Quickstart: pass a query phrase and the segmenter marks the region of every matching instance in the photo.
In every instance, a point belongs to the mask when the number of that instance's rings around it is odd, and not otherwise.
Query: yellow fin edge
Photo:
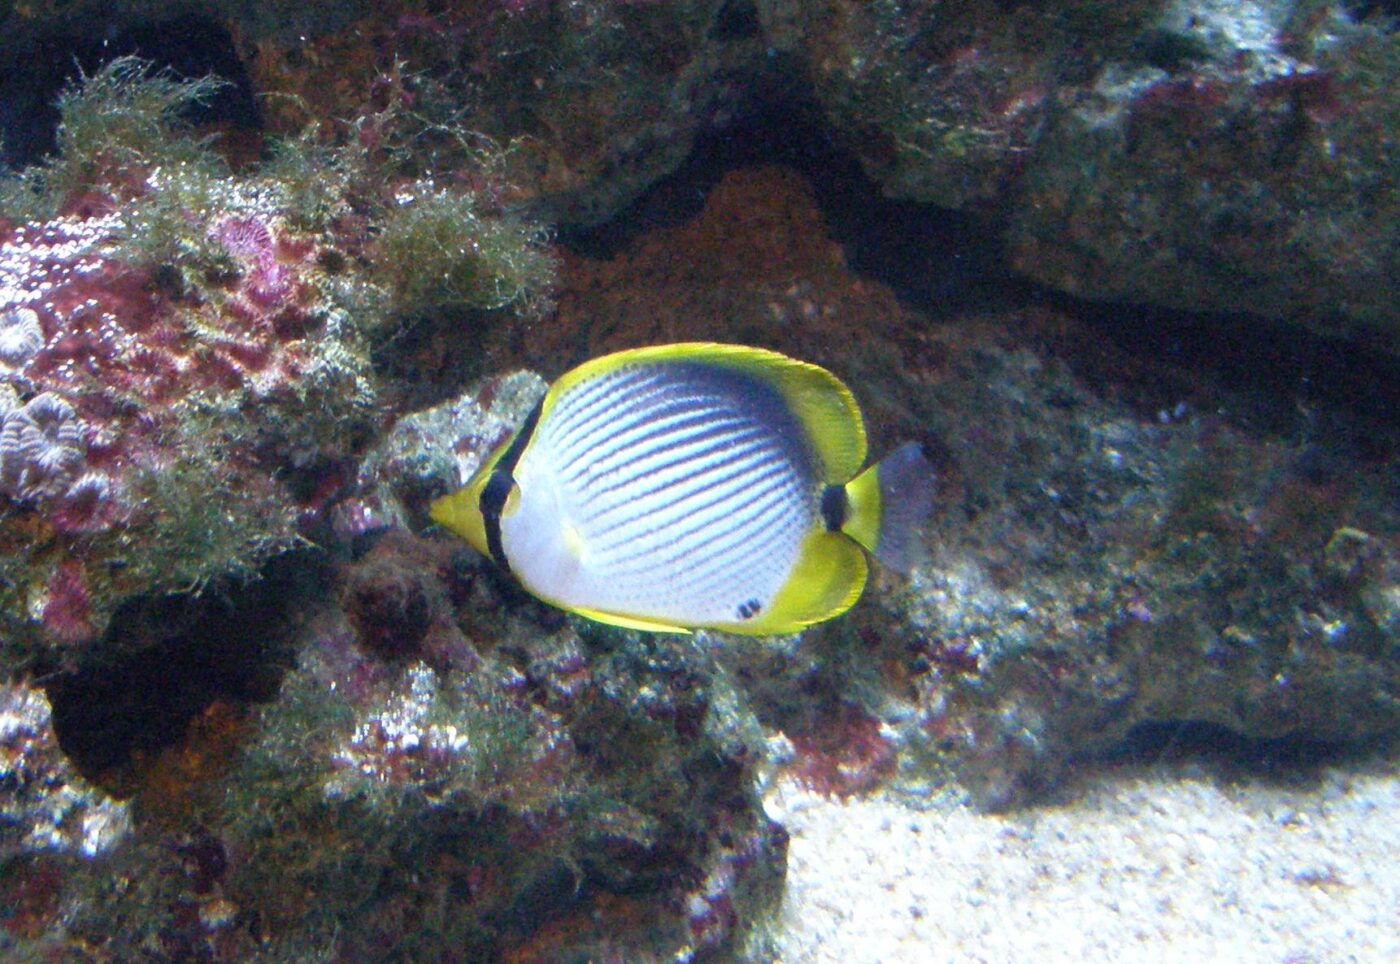
[[[598,622],[622,628],[644,631],[691,634],[693,629],[653,620],[576,607],[559,607]]]

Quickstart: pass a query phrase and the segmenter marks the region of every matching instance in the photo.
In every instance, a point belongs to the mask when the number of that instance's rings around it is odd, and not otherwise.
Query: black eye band
[[[528,415],[521,428],[496,464],[480,496],[478,507],[482,515],[488,550],[492,558],[506,573],[511,570],[504,551],[501,536],[501,515],[511,490],[514,485],[513,472],[538,423],[544,400],[542,397]]]
[[[501,539],[500,518],[505,502],[514,483],[510,472],[498,470],[493,471],[482,491],[479,506],[483,518],[488,550],[491,556],[502,569],[509,573],[510,567],[505,557]]]

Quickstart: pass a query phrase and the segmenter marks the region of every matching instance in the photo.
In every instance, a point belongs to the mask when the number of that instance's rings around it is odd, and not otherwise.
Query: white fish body
[[[691,343],[606,355],[562,376],[512,442],[491,456],[465,488],[433,505],[433,517],[506,565],[529,592],[560,607],[615,624],[652,630],[684,630],[703,626],[753,634],[789,632],[845,611],[859,596],[867,575],[861,543],[876,551],[881,540],[882,488],[874,471],[855,476],[864,458],[864,426],[849,390],[825,370],[759,348]],[[898,473],[904,493],[883,492],[884,502],[897,495],[906,518],[925,511],[931,494],[931,470],[914,447]]]

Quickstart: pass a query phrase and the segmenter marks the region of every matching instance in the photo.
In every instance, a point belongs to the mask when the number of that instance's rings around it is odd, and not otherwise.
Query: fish
[[[934,498],[935,472],[918,443],[907,443],[868,468],[865,425],[855,397],[843,382],[824,368],[764,348],[690,341],[621,351],[588,361],[557,378],[518,429],[486,458],[464,486],[430,503],[431,520],[464,539],[543,602],[603,623],[643,631],[684,633],[703,628],[751,636],[790,634],[847,612],[864,592],[871,554],[885,566],[907,573],[923,558],[922,532]]]

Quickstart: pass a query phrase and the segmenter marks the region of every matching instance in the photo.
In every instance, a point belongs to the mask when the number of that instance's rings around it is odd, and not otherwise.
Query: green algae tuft
[[[512,216],[486,217],[474,195],[424,184],[400,193],[397,205],[388,211],[379,245],[379,275],[392,294],[396,314],[408,316],[439,308],[499,309],[529,304],[554,286],[555,263],[545,247],[546,232],[537,224]]]
[[[123,169],[192,166],[207,170],[218,165],[218,159],[209,149],[209,139],[190,136],[184,117],[193,108],[203,105],[229,84],[214,75],[184,81],[140,58],[128,56],[115,59],[91,76],[84,74],[64,88],[57,101],[60,116],[56,154],[42,164],[8,176],[0,187],[0,213],[21,218],[52,216],[64,201],[87,190],[111,189],[111,171]]]

